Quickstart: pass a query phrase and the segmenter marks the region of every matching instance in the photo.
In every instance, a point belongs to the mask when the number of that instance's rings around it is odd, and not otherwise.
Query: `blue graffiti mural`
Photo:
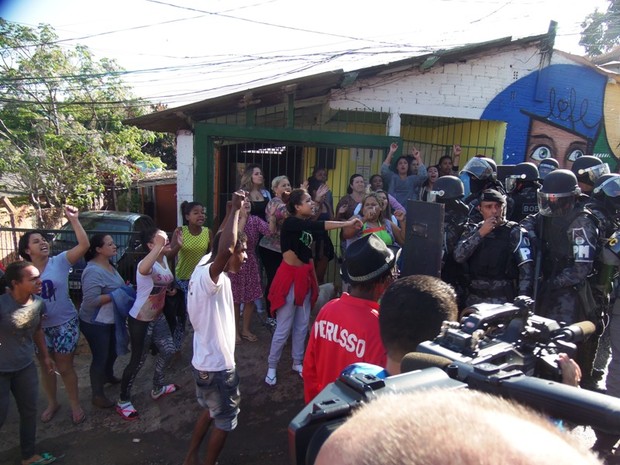
[[[495,97],[486,108],[480,119],[486,120],[505,121],[507,125],[503,157],[503,164],[515,164],[525,161],[539,162],[543,159],[551,157],[557,159],[561,166],[569,168],[574,160],[583,154],[592,154],[596,140],[603,125],[603,103],[607,78],[589,67],[573,65],[551,65],[540,71],[534,72],[516,81]]]

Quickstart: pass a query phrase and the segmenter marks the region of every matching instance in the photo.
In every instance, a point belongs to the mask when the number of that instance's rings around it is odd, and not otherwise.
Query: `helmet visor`
[[[507,192],[512,192],[516,189],[518,180],[519,181],[524,180],[526,176],[524,174],[520,175],[514,175],[508,176],[505,180],[505,188]]]
[[[557,168],[551,164],[547,163],[542,163],[538,165],[539,177],[540,179],[544,179],[549,173],[553,171]]]
[[[546,193],[539,191],[537,194],[538,205],[540,214],[547,217],[563,216],[569,212],[574,208],[576,197],[575,192],[563,193]]]
[[[591,183],[594,184],[597,179],[606,174],[610,174],[609,164],[603,163],[598,165],[578,170],[578,176],[587,176]]]
[[[593,192],[595,194],[602,192],[608,197],[614,197],[612,198],[620,197],[620,176],[614,176],[604,182],[599,186],[594,189]]]
[[[461,171],[461,173],[467,173],[471,175],[480,180],[489,179],[494,174],[492,166],[489,163],[482,159],[478,157],[474,157],[468,161]]]

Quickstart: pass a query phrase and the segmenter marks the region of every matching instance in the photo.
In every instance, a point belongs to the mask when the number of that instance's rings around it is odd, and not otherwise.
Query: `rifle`
[[[543,218],[538,214],[536,220],[536,235],[537,235],[535,243],[535,264],[534,275],[533,290],[532,297],[534,301],[534,313],[538,315],[538,303],[539,283],[541,279],[542,251],[543,233]]]

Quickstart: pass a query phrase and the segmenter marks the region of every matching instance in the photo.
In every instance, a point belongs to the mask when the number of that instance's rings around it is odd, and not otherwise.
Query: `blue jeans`
[[[12,372],[0,372],[0,429],[5,421],[8,413],[9,401],[9,393],[13,393],[20,416],[20,446],[22,459],[27,459],[35,455],[36,428],[37,414],[38,377],[34,361],[26,367],[18,371]]]
[[[239,387],[239,378],[234,368],[229,370],[210,372],[199,371],[192,367],[192,371],[196,384],[196,394],[198,403],[204,408],[208,408],[211,417],[216,427],[221,430],[226,431],[232,431],[237,426],[237,418],[239,411],[240,396]]]
[[[104,397],[104,384],[114,377],[113,367],[117,357],[116,349],[115,326],[112,324],[93,324],[80,320],[80,330],[84,335],[89,345],[91,351],[92,357],[90,368],[90,378],[92,395]]]

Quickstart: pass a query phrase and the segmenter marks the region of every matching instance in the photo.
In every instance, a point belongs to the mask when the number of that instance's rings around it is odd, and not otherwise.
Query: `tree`
[[[106,183],[113,183],[117,186],[128,186],[138,173],[137,161],[155,167],[163,166],[161,160],[143,152],[142,147],[154,143],[161,135],[124,125],[121,120],[142,115],[147,105],[134,97],[121,79],[125,71],[112,60],[104,59],[97,61],[86,47],[78,46],[67,50],[59,44],[57,35],[49,25],[41,25],[36,29],[14,24],[0,18],[0,170],[0,174],[9,173],[29,195],[31,203],[40,211],[41,205],[58,206],[68,203],[87,209],[103,193]]]
[[[586,49],[586,53],[590,56],[597,56],[609,51],[620,43],[620,0],[609,0],[609,5],[606,12],[599,12],[597,8],[593,13],[589,14],[581,25],[582,29],[580,43]]]

